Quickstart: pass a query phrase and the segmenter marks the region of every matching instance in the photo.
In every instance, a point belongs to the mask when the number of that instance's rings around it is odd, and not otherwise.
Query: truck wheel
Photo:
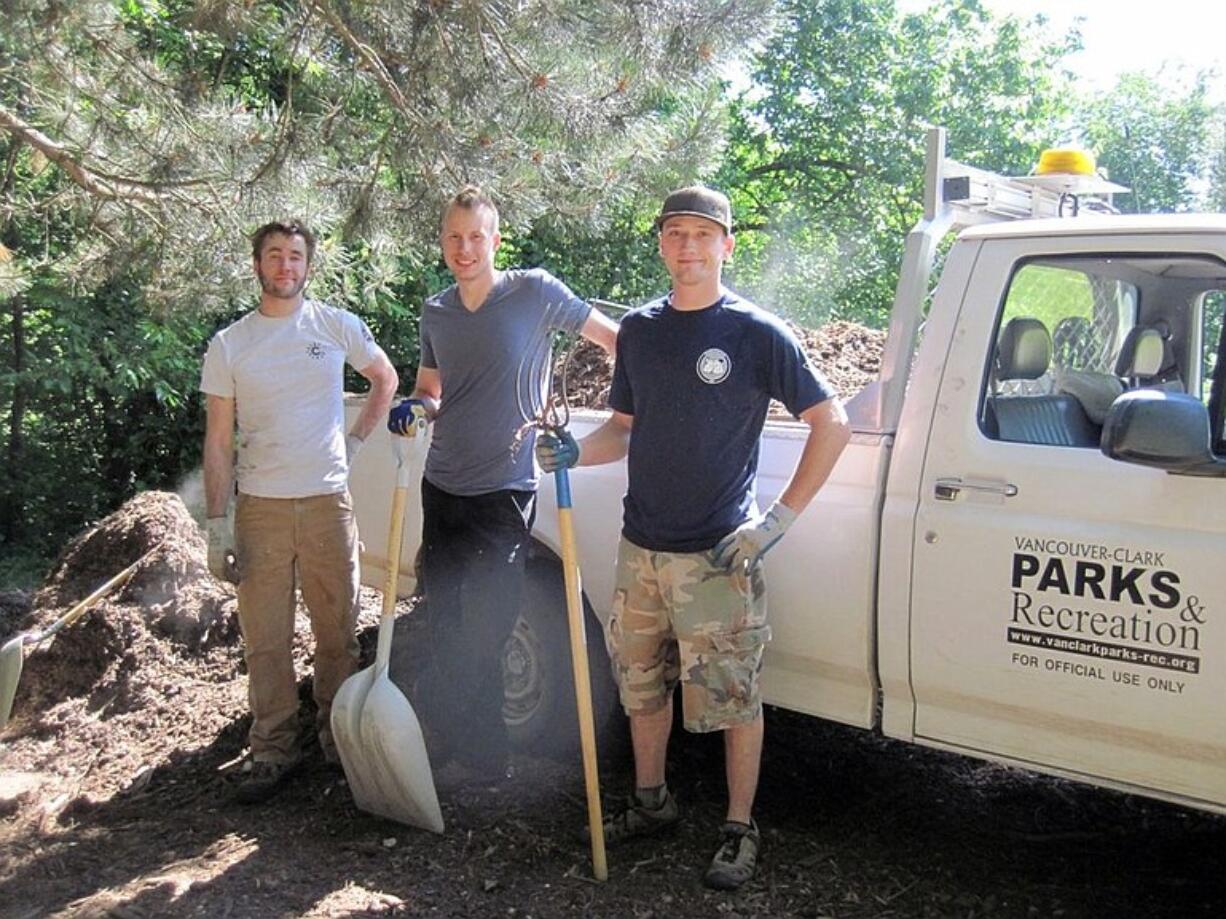
[[[579,749],[580,744],[563,576],[558,565],[542,561],[529,564],[520,617],[504,651],[503,668],[505,695],[503,713],[513,747],[524,752],[550,755],[567,754]],[[584,605],[594,721],[599,745],[624,733],[624,721],[605,648],[601,626],[585,601]]]

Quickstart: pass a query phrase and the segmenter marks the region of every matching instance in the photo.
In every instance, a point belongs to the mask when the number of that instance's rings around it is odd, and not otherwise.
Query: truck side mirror
[[[1103,454],[1115,460],[1165,469],[1172,473],[1207,476],[1226,476],[1226,464],[1213,453],[1209,415],[1206,407],[1200,400],[1188,394],[1153,390],[1139,390],[1122,394],[1113,403],[1104,422],[1100,445]]]

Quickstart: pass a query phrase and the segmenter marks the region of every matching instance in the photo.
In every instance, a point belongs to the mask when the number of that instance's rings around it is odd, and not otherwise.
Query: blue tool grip
[[[564,468],[560,468],[555,471],[557,506],[561,509],[568,509],[572,508],[572,502],[569,482],[568,469]]]

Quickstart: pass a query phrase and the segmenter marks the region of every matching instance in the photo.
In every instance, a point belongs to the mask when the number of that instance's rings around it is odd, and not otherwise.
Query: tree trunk
[[[19,295],[10,299],[12,351],[10,364],[14,379],[6,455],[5,487],[0,506],[4,509],[0,515],[0,529],[6,543],[11,545],[22,536],[24,529],[25,506],[24,431],[24,417],[26,412],[28,395],[27,386],[23,376],[25,361],[25,299]]]

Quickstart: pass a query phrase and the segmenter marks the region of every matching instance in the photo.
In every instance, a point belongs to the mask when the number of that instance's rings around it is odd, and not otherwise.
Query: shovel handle
[[[598,764],[588,656],[579,565],[571,515],[571,498],[567,470],[563,467],[555,472],[559,523],[572,660],[583,763],[594,877],[602,882],[608,878],[598,773]]]
[[[396,483],[392,498],[387,549],[388,562],[385,574],[381,615],[374,668],[376,680],[388,670],[393,633],[392,622],[398,595],[398,584],[407,496],[414,477],[415,462],[411,463],[409,453],[413,452],[413,461],[419,459],[424,448],[427,425],[425,419],[417,419],[407,435],[391,437],[391,442],[396,468]]]
[[[159,544],[111,578],[80,601],[59,619],[46,629],[30,640],[30,644],[37,644],[53,636],[66,626],[71,625],[103,597],[127,581],[135,571],[138,566],[158,548]]]

